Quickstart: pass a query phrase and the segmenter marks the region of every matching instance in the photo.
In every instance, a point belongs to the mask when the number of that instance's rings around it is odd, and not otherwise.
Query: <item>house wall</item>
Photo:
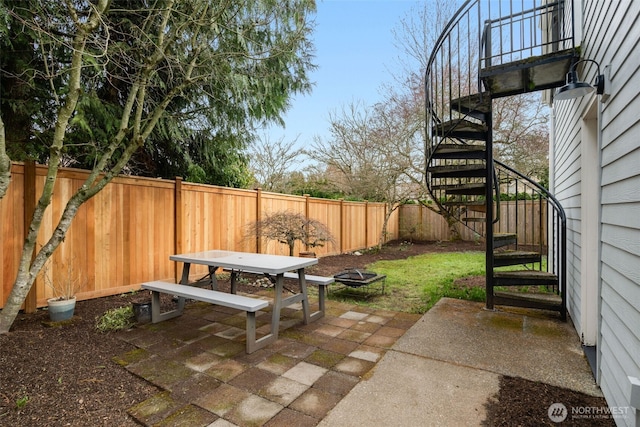
[[[601,71],[611,77],[602,102],[590,95],[581,99],[555,102],[552,150],[552,171],[554,191],[567,211],[569,232],[568,273],[569,313],[580,335],[592,320],[597,330],[597,379],[610,407],[620,408],[624,413],[614,419],[620,426],[640,426],[640,409],[631,408],[629,402],[630,384],[627,376],[640,377],[640,87],[640,57],[638,51],[640,40],[640,2],[623,0],[612,1],[576,0],[575,7],[581,9],[582,39],[575,42],[581,46],[582,58],[594,59],[600,63]],[[594,105],[596,109],[596,161],[600,164],[596,170],[586,167],[590,163],[583,158],[592,147],[587,146]],[[597,259],[597,285],[595,290],[586,288],[585,256]],[[595,191],[598,198],[597,227],[584,227],[584,222],[592,212],[586,210]],[[583,80],[594,82],[597,70],[591,63],[577,69]],[[596,173],[597,187],[588,191],[589,179],[594,177]],[[585,296],[596,298],[597,304],[584,303]]]

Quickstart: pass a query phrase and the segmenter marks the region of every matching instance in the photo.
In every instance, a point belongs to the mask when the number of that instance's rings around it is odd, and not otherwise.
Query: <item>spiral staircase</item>
[[[430,57],[426,72],[427,184],[432,197],[443,215],[458,221],[486,242],[486,309],[493,309],[495,304],[555,311],[566,321],[566,216],[559,202],[532,177],[527,177],[493,158],[493,123],[492,104],[495,99],[561,87],[571,64],[579,59],[579,53],[574,43],[573,26],[573,4],[569,1],[523,0],[499,1],[469,0],[457,11],[440,36]]]

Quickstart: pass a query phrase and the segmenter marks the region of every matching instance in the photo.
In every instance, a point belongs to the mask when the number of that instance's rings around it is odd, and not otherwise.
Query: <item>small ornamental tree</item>
[[[308,218],[301,214],[288,211],[283,211],[270,214],[266,214],[264,219],[255,222],[248,225],[246,232],[247,237],[258,237],[288,245],[289,249],[289,255],[293,257],[295,244],[299,240],[307,248],[321,247],[328,243],[335,244],[335,240],[327,226],[323,223],[314,219]]]

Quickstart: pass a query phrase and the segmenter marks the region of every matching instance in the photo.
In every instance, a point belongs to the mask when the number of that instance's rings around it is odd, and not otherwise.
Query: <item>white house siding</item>
[[[599,61],[603,73],[605,65],[611,65],[609,88],[610,98],[601,104],[600,187],[601,208],[599,232],[600,307],[598,353],[598,380],[610,407],[627,408],[626,416],[616,418],[616,424],[623,426],[640,426],[640,411],[629,407],[629,376],[640,377],[640,52],[640,2],[627,0],[576,0],[576,7],[583,7],[583,39],[576,42],[582,46],[582,57]],[[580,267],[580,226],[580,183],[574,182],[579,175],[580,129],[583,124],[581,116],[593,98],[587,97],[581,100],[557,102],[554,106],[555,115],[554,168],[554,189],[569,215],[569,277],[570,314],[573,320],[581,318],[579,298],[580,294],[579,272],[575,269]],[[587,81],[594,81],[595,69],[591,65],[580,69],[580,76]],[[576,328],[579,332],[582,326],[577,322]]]

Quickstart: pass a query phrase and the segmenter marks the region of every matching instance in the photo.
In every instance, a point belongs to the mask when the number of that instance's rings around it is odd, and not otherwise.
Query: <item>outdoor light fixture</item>
[[[597,95],[601,95],[604,93],[605,77],[600,71],[600,67],[597,61],[589,59],[584,59],[578,61],[571,65],[569,72],[566,76],[566,84],[557,90],[554,99],[557,100],[562,100],[571,99],[584,96],[596,90]],[[584,82],[579,81],[576,69],[577,65],[582,62],[591,62],[596,64],[598,72],[594,85]]]

